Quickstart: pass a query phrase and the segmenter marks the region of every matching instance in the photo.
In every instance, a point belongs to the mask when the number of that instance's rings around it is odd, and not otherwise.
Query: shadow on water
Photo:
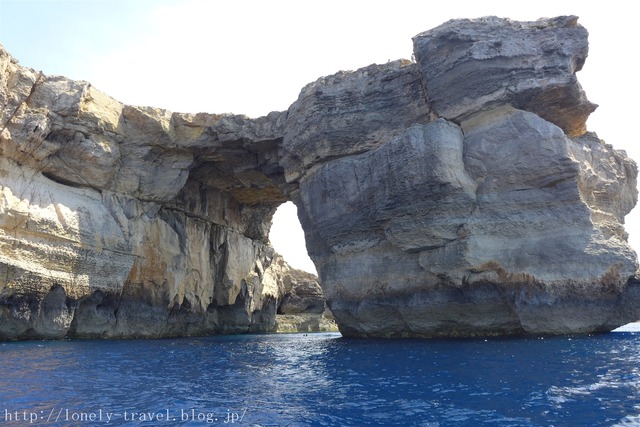
[[[474,425],[515,426],[640,425],[640,334],[622,332],[590,336],[473,340],[358,340],[341,338],[339,334],[252,335],[141,341],[84,341],[0,343],[1,377],[0,399],[9,410],[49,413],[52,407],[91,414],[100,410],[114,414],[108,425],[130,425],[133,412],[164,413],[180,425],[201,425],[207,418],[197,419],[197,414],[211,414],[209,425],[221,424],[235,413],[237,422],[245,425],[346,426],[375,425],[457,426]]]

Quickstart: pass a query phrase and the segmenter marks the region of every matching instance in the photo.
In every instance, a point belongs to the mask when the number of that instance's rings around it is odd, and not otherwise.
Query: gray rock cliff
[[[146,337],[272,330],[274,326],[279,290],[271,266],[276,254],[267,242],[272,213],[286,199],[277,183],[282,175],[278,160],[278,141],[282,139],[282,113],[251,121],[243,116],[171,113],[163,110],[123,105],[86,83],[45,76],[20,66],[2,49],[0,56],[2,125],[0,143],[0,336],[6,338],[113,337]]]
[[[457,122],[484,110],[488,110],[504,104],[535,113],[563,129],[568,136],[579,136],[586,131],[586,119],[597,106],[588,101],[574,74],[584,66],[588,51],[587,30],[578,24],[575,15],[530,22],[520,22],[491,17],[474,20],[454,20],[414,37],[414,51],[422,72],[422,82],[435,113],[441,117]]]
[[[123,105],[86,83],[24,69],[0,47],[0,338],[148,337],[275,330],[276,314],[323,313],[325,297],[341,332],[347,336],[417,337],[579,333],[609,330],[640,318],[640,282],[634,277],[639,265],[623,228],[624,217],[637,202],[636,163],[586,130],[586,119],[596,106],[588,101],[576,78],[588,55],[587,33],[574,16],[523,22],[491,17],[474,20],[453,20],[413,38],[416,62],[402,60],[323,77],[305,87],[287,112],[275,112],[257,119],[234,115],[180,114],[152,108]],[[286,200],[294,200],[322,286],[294,275],[268,244],[271,215]]]

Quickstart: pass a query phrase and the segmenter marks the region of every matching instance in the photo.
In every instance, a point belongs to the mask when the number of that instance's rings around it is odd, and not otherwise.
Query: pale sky
[[[640,150],[628,124],[636,121],[634,105],[640,91],[632,73],[636,69],[637,25],[634,2],[544,1],[521,2],[517,1],[363,1],[333,0],[314,1],[118,0],[0,0],[0,43],[23,65],[55,75],[90,81],[95,87],[124,103],[164,108],[177,112],[234,113],[257,117],[274,110],[286,110],[297,97],[302,87],[322,76],[411,56],[413,36],[453,18],[470,18],[491,15],[521,20],[570,14],[577,15],[590,34],[590,53],[585,66],[577,75],[590,100],[601,105],[588,121],[588,128],[614,147],[625,150],[633,159],[640,160]],[[313,271],[313,266],[306,256],[302,231],[296,227],[295,208],[290,206],[277,213],[271,235],[273,244],[293,266]],[[640,209],[635,209],[626,219],[631,245],[640,250]]]

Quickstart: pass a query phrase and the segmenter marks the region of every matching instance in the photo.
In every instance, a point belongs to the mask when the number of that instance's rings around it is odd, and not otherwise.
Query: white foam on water
[[[640,322],[634,322],[626,325],[624,325],[618,328],[613,330],[612,332],[640,332]]]

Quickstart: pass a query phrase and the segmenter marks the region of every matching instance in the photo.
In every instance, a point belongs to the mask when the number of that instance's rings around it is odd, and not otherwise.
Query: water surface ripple
[[[0,424],[13,425],[52,425],[147,425],[342,426],[625,426],[640,425],[640,333],[618,332],[603,335],[545,338],[472,340],[348,340],[338,334],[256,335],[133,341],[1,342],[0,346]]]

